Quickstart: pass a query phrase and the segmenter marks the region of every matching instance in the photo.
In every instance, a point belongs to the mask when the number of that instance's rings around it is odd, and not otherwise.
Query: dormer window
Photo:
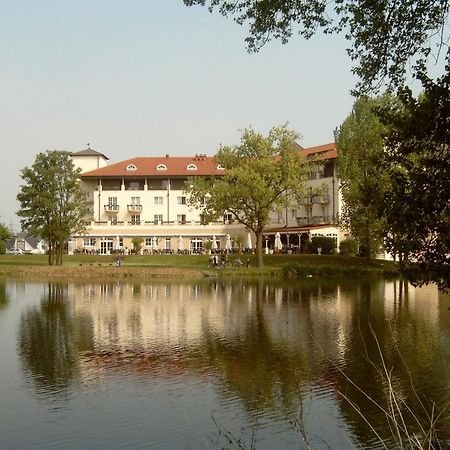
[[[132,164],[129,164],[126,168],[127,171],[133,171],[137,170],[137,169],[136,165]]]
[[[216,168],[218,170],[225,170],[225,166],[224,168],[221,164],[218,164]]]
[[[197,166],[194,164],[190,164],[187,166],[187,170],[191,171],[196,170],[197,170]]]
[[[156,168],[157,171],[163,171],[167,170],[167,169],[166,165],[162,164],[159,164]]]

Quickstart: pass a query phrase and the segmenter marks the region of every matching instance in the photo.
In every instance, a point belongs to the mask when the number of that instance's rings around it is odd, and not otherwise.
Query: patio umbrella
[[[231,243],[231,239],[229,234],[227,234],[226,237],[225,249],[228,251],[230,251],[232,248]]]
[[[275,249],[280,250],[282,249],[281,237],[279,232],[277,232],[275,236],[275,245],[274,243]]]
[[[251,249],[253,248],[252,243],[251,234],[249,231],[247,234],[247,240],[246,247],[247,249]]]
[[[213,250],[217,249],[217,246],[216,237],[217,236],[213,235],[212,240],[212,248]]]

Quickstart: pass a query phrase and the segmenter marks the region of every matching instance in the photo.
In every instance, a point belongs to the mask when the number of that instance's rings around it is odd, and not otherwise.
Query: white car
[[[12,248],[7,250],[6,249],[6,254],[21,255],[23,254],[23,250],[19,248]]]

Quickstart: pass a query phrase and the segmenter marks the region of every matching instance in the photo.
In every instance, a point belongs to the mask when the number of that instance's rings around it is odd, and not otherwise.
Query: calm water
[[[387,409],[387,385],[380,354],[389,372],[407,426],[417,429],[416,421],[407,411],[406,405],[423,424],[434,409],[437,434],[447,446],[450,433],[450,299],[431,286],[416,289],[403,283],[357,280],[319,282],[311,279],[300,284],[278,285],[254,281],[203,281],[196,283],[159,282],[68,283],[56,284],[11,281],[0,283],[0,449],[56,448],[85,449],[145,448],[152,449],[216,449],[220,448],[269,449],[299,448],[326,449],[380,448],[380,441],[361,416],[365,417],[384,441],[394,446],[386,419],[374,402]]]

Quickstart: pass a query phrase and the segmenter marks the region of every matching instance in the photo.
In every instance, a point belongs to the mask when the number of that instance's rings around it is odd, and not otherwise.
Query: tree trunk
[[[259,268],[264,267],[263,254],[263,242],[264,238],[263,233],[263,229],[256,231],[256,246],[257,266]]]
[[[64,246],[64,241],[58,243],[57,261],[57,265],[62,265],[63,256]]]
[[[54,247],[53,242],[49,240],[48,243],[48,263],[51,267],[53,264],[53,255]]]
[[[372,251],[371,247],[370,228],[369,219],[366,219],[365,224],[365,241],[366,253],[365,257],[369,260],[371,259],[371,251]]]

